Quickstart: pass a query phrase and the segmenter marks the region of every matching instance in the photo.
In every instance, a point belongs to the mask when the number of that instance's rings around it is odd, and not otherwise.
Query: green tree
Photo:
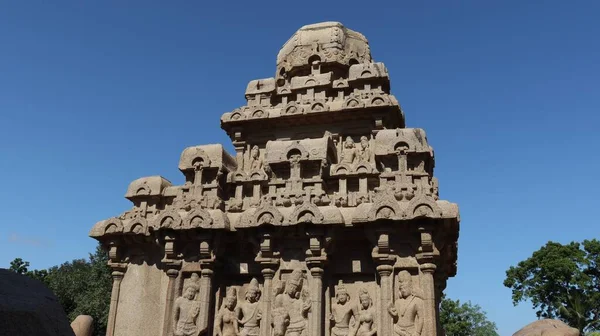
[[[507,270],[504,285],[512,290],[512,299],[514,305],[527,300],[531,301],[538,317],[559,319],[584,333],[593,330],[597,330],[600,326],[600,240],[584,240],[582,243],[574,242],[565,245],[555,242],[549,242],[538,250],[534,252],[532,256]]]
[[[25,261],[24,262],[21,258],[17,258],[10,262],[10,265],[9,270],[18,274],[25,274],[28,272],[29,262]]]
[[[439,315],[441,324],[444,329],[447,336],[498,336],[496,324],[488,319],[485,313],[479,305],[475,305],[470,302],[462,303],[458,300],[449,299],[444,296],[441,302]]]
[[[94,320],[94,335],[105,335],[108,316],[112,283],[111,271],[108,265],[108,254],[98,245],[94,254],[89,254],[89,260],[83,259],[78,259],[55,266],[47,270],[40,270],[28,271],[29,263],[18,258],[11,262],[10,270],[42,281],[54,292],[70,320],[74,320],[79,315],[91,315]]]

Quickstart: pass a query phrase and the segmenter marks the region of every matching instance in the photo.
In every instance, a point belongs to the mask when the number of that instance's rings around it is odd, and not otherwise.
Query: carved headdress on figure
[[[247,298],[252,294],[256,293],[257,297],[257,301],[261,294],[261,292],[258,281],[256,278],[252,278],[247,288],[246,293],[246,298]]]
[[[289,283],[294,284],[299,287],[301,287],[303,283],[303,273],[301,269],[297,268],[298,269],[294,269],[287,281]]]

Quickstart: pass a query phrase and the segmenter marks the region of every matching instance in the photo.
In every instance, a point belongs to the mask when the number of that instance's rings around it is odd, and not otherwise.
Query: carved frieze
[[[132,181],[125,194],[134,206],[119,216],[96,223],[89,234],[108,248],[114,278],[108,336],[123,335],[140,336],[148,334],[119,326],[133,310],[144,315],[148,325],[163,315],[161,336],[184,336],[211,334],[222,336],[434,336],[439,334],[435,321],[441,283],[456,273],[456,264],[459,214],[457,205],[440,199],[438,181],[434,176],[434,153],[422,129],[405,128],[404,115],[396,98],[391,93],[387,67],[372,60],[367,38],[333,21],[303,27],[280,49],[275,77],[250,81],[245,92],[247,104],[221,116],[221,126],[233,140],[234,157],[220,144],[187,147],[182,153],[178,166],[186,181],[177,187],[158,175]],[[129,298],[131,283],[155,284],[152,290],[166,300]],[[127,290],[120,291],[121,280]]]

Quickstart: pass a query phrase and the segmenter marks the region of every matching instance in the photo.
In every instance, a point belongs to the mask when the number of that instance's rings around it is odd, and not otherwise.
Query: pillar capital
[[[424,263],[420,265],[420,267],[421,271],[425,273],[434,273],[437,267],[436,264],[432,263]]]
[[[376,267],[376,269],[380,276],[390,276],[393,270],[393,266],[388,264],[381,264]]]

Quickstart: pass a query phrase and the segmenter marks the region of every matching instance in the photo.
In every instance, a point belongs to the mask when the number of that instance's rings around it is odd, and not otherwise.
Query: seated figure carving
[[[394,318],[394,334],[398,336],[421,336],[423,325],[423,300],[420,298],[414,295],[412,287],[412,278],[409,272],[404,270],[398,274],[399,288],[399,294],[396,300],[388,309],[389,314]]]

